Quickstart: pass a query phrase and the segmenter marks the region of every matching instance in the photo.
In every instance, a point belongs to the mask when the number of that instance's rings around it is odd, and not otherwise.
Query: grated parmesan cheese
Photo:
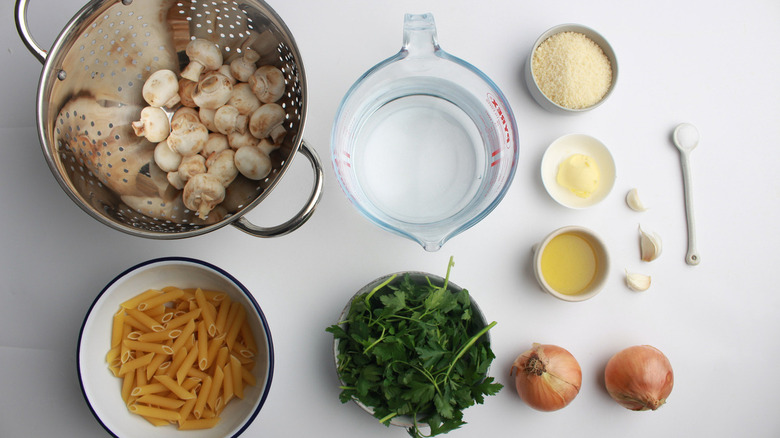
[[[533,54],[532,63],[533,75],[543,94],[558,105],[571,109],[582,109],[597,104],[608,93],[612,80],[612,68],[609,60],[601,48],[584,34],[568,31],[553,35],[539,45]]]

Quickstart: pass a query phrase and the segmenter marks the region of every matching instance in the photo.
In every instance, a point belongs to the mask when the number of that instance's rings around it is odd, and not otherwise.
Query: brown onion
[[[655,410],[665,403],[672,390],[674,378],[671,364],[665,355],[657,349],[648,345],[628,347],[614,355],[606,365],[605,374],[606,388],[612,398],[625,408],[636,411]]]
[[[531,349],[518,356],[513,365],[509,375],[515,374],[516,389],[520,398],[533,408],[542,411],[555,411],[568,405],[578,393],[581,386],[582,374],[579,364],[570,352],[559,346],[534,343]]]

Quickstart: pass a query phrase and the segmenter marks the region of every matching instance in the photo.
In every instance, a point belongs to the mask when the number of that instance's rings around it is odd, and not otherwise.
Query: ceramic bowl
[[[593,29],[579,24],[563,24],[551,28],[544,32],[534,43],[531,50],[526,59],[524,66],[524,76],[527,87],[534,100],[541,106],[551,112],[558,114],[576,114],[586,112],[596,108],[606,101],[613,91],[617,82],[618,74],[618,65],[616,56],[614,50],[605,38]],[[542,43],[552,36],[562,32],[570,32],[568,31],[583,34],[598,45],[610,61],[612,73],[612,80],[608,91],[600,101],[586,108],[573,109],[562,106],[549,99],[541,90],[533,72],[532,63],[533,54]]]
[[[583,134],[569,134],[556,139],[547,149],[543,156],[541,164],[541,176],[543,184],[547,192],[555,201],[564,206],[575,209],[580,209],[594,206],[606,198],[614,187],[617,172],[614,160],[609,150],[604,143],[593,137]],[[580,197],[567,188],[557,183],[557,176],[560,164],[573,154],[583,154],[594,159],[600,171],[600,181],[595,191],[587,198]]]
[[[563,301],[572,302],[578,302],[587,300],[596,296],[603,288],[606,283],[609,274],[610,264],[610,260],[606,245],[604,241],[598,234],[587,228],[579,226],[566,226],[555,230],[547,235],[539,244],[534,246],[533,268],[536,279],[542,290],[550,295]],[[577,294],[573,295],[563,294],[551,287],[545,279],[542,270],[541,263],[542,255],[549,242],[554,238],[565,233],[570,233],[575,234],[586,240],[590,245],[593,251],[596,261],[596,270],[592,281],[584,290]]]
[[[426,283],[429,279],[434,286],[440,286],[444,284],[444,278],[435,275],[422,272],[412,271],[406,271],[393,274],[389,274],[376,279],[362,287],[356,294],[352,296],[344,308],[339,317],[339,321],[344,321],[348,313],[353,300],[358,296],[368,293],[395,275],[395,277],[389,284],[397,284],[408,274],[413,282],[420,284]],[[474,299],[470,296],[473,315],[473,319],[476,326],[481,328],[487,325],[484,315]],[[413,426],[413,419],[409,416],[396,416],[389,421],[390,425],[408,428]],[[358,400],[354,398],[351,400],[360,407],[364,411],[372,415],[374,414],[374,409]],[[339,340],[335,339],[333,345],[333,351],[336,368],[338,369],[339,365],[338,357],[339,347]],[[448,290],[454,292],[458,292],[463,289],[449,280],[448,285]],[[482,342],[490,342],[490,330],[480,338]],[[423,422],[423,427],[427,427]]]
[[[271,334],[265,317],[259,305],[249,290],[227,272],[204,261],[186,258],[171,257],[151,260],[138,264],[121,273],[104,288],[93,302],[84,320],[78,340],[77,363],[78,375],[83,396],[97,421],[112,435],[118,437],[142,436],[148,438],[186,437],[190,438],[223,437],[235,437],[241,434],[255,419],[267,398],[271,384],[274,365],[274,356]],[[243,399],[233,398],[222,411],[220,421],[213,429],[180,431],[174,425],[154,426],[143,418],[129,411],[121,396],[122,379],[115,377],[108,367],[106,356],[110,348],[113,316],[120,308],[121,303],[151,288],[159,289],[168,286],[217,290],[227,293],[231,300],[241,303],[246,311],[246,317],[254,336],[258,351],[255,357],[256,363],[253,371],[257,385],[245,387]]]

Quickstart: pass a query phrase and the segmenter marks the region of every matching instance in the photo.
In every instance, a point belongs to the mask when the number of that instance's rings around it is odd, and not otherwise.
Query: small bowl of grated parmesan
[[[536,41],[525,63],[524,73],[527,86],[533,98],[544,108],[552,112],[562,114],[571,114],[588,111],[595,108],[605,101],[614,89],[618,74],[618,67],[615,53],[607,40],[594,30],[578,24],[562,24],[545,31]]]

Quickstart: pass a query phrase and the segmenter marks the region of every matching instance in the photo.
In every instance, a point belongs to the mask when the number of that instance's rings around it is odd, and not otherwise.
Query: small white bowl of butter
[[[547,149],[542,159],[541,168],[541,176],[543,184],[548,193],[555,201],[564,206],[575,209],[587,208],[597,204],[607,197],[613,188],[616,177],[616,169],[613,157],[605,145],[596,138],[583,134],[569,134],[554,140]]]

